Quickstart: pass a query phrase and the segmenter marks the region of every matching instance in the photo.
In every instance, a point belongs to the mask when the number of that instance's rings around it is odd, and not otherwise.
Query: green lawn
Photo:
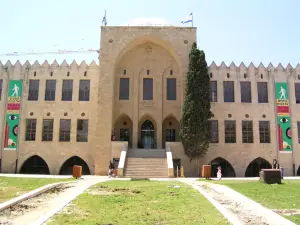
[[[118,224],[125,225],[186,225],[213,224],[220,225],[229,223],[199,192],[182,183],[174,182],[144,181],[108,181],[110,182],[100,183],[94,186],[74,200],[71,205],[67,207],[51,219],[50,224],[61,225],[77,225],[75,224],[86,225]],[[179,185],[181,188],[168,188],[172,184]]]
[[[51,183],[60,182],[66,181],[71,179],[60,179],[42,178],[29,178],[9,177],[0,177],[0,203],[23,194],[27,192],[43,186]]]
[[[298,209],[300,212],[300,180],[283,180],[283,184],[274,184],[270,185],[262,182],[256,181],[238,181],[223,180],[219,181],[209,181],[215,183],[225,185],[256,201],[270,209]],[[284,216],[295,223],[300,224],[300,215],[293,216]]]

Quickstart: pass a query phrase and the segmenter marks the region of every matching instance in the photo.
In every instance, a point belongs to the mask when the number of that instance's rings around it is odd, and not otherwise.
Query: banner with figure
[[[17,148],[17,141],[18,131],[19,121],[20,111],[21,99],[22,87],[23,81],[19,80],[10,80],[9,83],[7,99],[7,109],[6,120],[5,129],[4,146],[4,150],[16,150]]]
[[[276,104],[277,120],[278,138],[279,152],[286,153],[292,152],[292,134],[290,116],[289,96],[288,91],[288,84],[286,83],[276,83],[275,85],[276,97]]]

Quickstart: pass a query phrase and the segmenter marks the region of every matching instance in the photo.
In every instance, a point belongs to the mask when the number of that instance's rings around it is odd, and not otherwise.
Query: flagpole
[[[292,70],[290,70],[288,75],[287,76],[287,82],[288,96],[289,108],[290,116],[290,120],[291,128],[290,128],[292,132],[291,131],[292,147],[292,162],[293,176],[295,176],[296,175],[295,166],[294,149],[295,151],[294,146],[295,146],[294,143],[294,139],[295,135],[293,131],[293,127],[292,112],[292,107],[290,99],[291,95],[290,96],[291,91],[290,93],[289,80],[289,76],[293,77],[292,76]]]
[[[193,12],[192,14],[192,28],[193,26]]]

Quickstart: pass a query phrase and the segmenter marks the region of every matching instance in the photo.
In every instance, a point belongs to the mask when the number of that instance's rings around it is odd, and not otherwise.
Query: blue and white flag
[[[106,11],[105,9],[105,14],[102,21],[102,27],[103,25],[106,26],[107,24]]]
[[[181,21],[181,24],[184,24],[192,22],[193,24],[193,13],[191,13],[184,19],[186,20]]]

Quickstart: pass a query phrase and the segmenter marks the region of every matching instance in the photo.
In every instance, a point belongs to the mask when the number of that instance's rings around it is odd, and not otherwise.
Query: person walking
[[[221,169],[220,165],[218,168],[217,177],[220,181],[222,177]]]
[[[110,160],[109,163],[109,167],[108,176],[111,177],[114,175],[114,170],[115,168],[112,162]]]

